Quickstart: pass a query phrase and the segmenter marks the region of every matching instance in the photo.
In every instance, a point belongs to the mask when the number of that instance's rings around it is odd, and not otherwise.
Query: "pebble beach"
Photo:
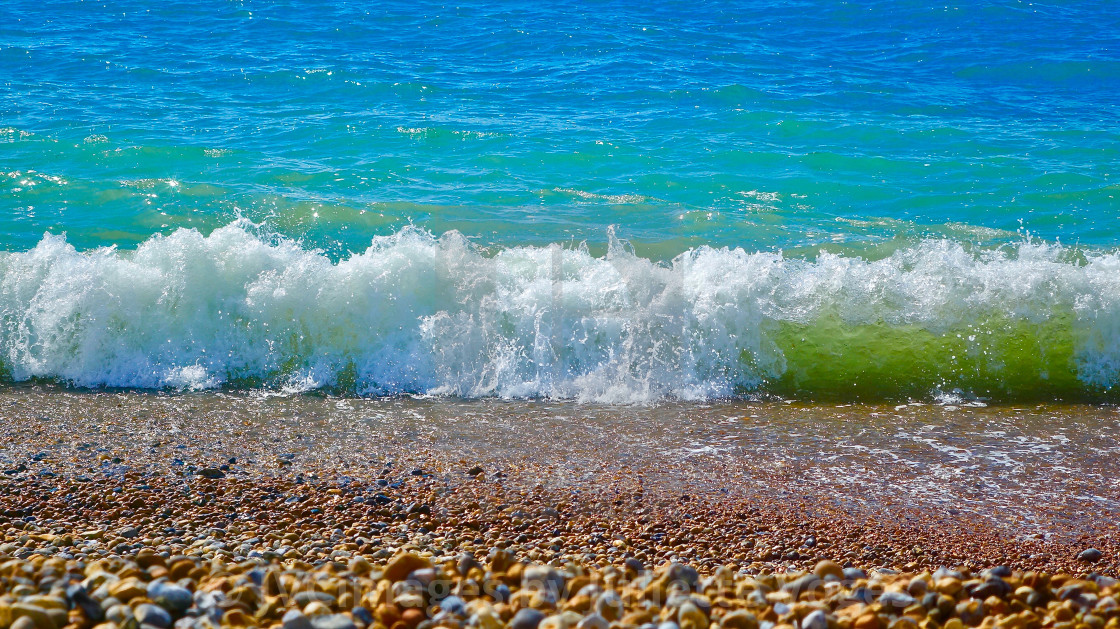
[[[1114,520],[1096,521],[1093,534],[1014,536],[979,519],[949,517],[919,510],[868,511],[838,504],[828,492],[807,488],[797,496],[734,496],[654,479],[656,470],[604,464],[574,489],[545,466],[548,458],[471,460],[464,448],[446,448],[422,435],[411,441],[381,436],[359,457],[340,463],[311,449],[294,452],[285,431],[260,428],[231,439],[182,421],[176,433],[154,420],[123,442],[117,426],[87,411],[98,406],[132,416],[136,400],[106,395],[85,399],[84,413],[48,417],[32,392],[7,399],[10,413],[23,421],[7,423],[0,502],[0,626],[22,629],[105,629],[227,626],[296,629],[410,629],[478,627],[489,629],[654,629],[854,629],[984,627],[1099,629],[1120,624]],[[217,456],[214,443],[240,456]]]

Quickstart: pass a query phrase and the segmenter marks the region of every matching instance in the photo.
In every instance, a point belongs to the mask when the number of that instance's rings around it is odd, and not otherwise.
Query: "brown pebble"
[[[390,562],[383,573],[383,577],[391,582],[403,581],[410,574],[416,570],[431,568],[432,565],[430,561],[414,553],[406,552],[398,555]]]
[[[828,560],[822,560],[815,565],[813,572],[816,576],[822,579],[830,575],[842,580],[844,576],[842,567],[834,561]]]
[[[880,629],[879,617],[873,613],[867,613],[858,617],[852,625],[853,629]]]
[[[401,620],[409,629],[413,629],[421,622],[425,619],[425,614],[423,610],[415,608],[405,609],[401,616]]]

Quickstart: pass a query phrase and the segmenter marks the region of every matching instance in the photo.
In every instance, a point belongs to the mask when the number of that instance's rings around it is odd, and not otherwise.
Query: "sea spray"
[[[79,252],[63,236],[48,234],[30,251],[0,253],[0,348],[4,372],[12,381],[45,378],[85,387],[322,389],[358,395],[417,393],[472,397],[545,397],[611,402],[650,402],[670,398],[700,400],[730,396],[767,394],[821,398],[903,399],[959,389],[962,395],[999,400],[1105,398],[1120,376],[1120,257],[1110,252],[1086,252],[1030,241],[998,249],[973,250],[950,240],[921,240],[877,261],[825,252],[810,260],[736,248],[696,247],[664,263],[641,258],[612,236],[606,256],[594,257],[586,248],[520,247],[483,251],[455,231],[438,237],[415,227],[373,240],[368,249],[337,260],[244,220],[204,234],[189,228],[151,237],[132,252],[109,247]]]

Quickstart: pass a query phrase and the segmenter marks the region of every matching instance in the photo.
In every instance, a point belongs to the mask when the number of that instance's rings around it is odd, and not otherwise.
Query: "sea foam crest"
[[[613,402],[642,402],[668,398],[703,399],[754,392],[784,395],[905,396],[958,388],[982,397],[1077,396],[1108,391],[1120,378],[1120,259],[1113,253],[1079,254],[1055,245],[1026,242],[1006,250],[970,251],[955,241],[928,240],[875,261],[823,252],[814,261],[740,249],[699,247],[662,264],[638,257],[613,237],[607,255],[595,258],[584,249],[513,246],[488,255],[454,231],[437,237],[414,227],[374,240],[367,250],[337,261],[241,220],[206,235],[189,229],[151,238],[132,251],[104,248],[80,253],[60,235],[46,235],[31,251],[0,253],[0,362],[9,379],[52,378],[82,386],[200,389],[224,386],[304,390],[326,387],[357,394],[429,393],[469,397],[548,397]]]

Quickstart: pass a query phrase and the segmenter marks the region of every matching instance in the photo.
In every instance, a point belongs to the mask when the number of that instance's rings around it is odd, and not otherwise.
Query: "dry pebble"
[[[1113,578],[1075,570],[1086,558],[1071,552],[1069,571],[1053,573],[996,566],[925,569],[913,562],[878,567],[844,564],[844,545],[829,545],[827,531],[816,535],[837,557],[781,566],[747,558],[742,550],[758,546],[760,533],[715,526],[719,518],[670,526],[646,513],[629,522],[607,513],[573,509],[536,491],[515,503],[479,489],[477,480],[446,484],[429,472],[385,484],[325,483],[305,475],[294,479],[214,477],[185,486],[166,476],[143,477],[126,471],[114,476],[31,478],[16,475],[0,492],[6,511],[32,508],[33,513],[0,523],[0,629],[201,629],[227,626],[278,629],[885,629],[1120,629],[1120,586]]]

